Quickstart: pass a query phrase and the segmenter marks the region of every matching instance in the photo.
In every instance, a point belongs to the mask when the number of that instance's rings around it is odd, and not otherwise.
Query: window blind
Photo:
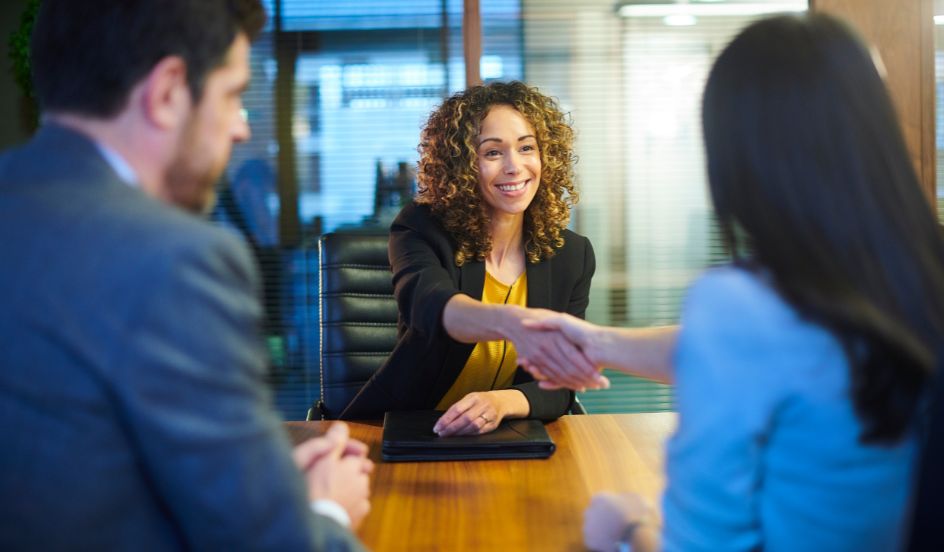
[[[431,110],[448,95],[466,87],[462,43],[462,0],[361,0],[355,1],[263,0],[271,19],[251,51],[252,83],[243,100],[253,134],[251,140],[235,148],[214,218],[248,239],[263,271],[266,320],[264,331],[270,355],[270,377],[277,407],[287,419],[301,419],[319,394],[316,239],[320,234],[338,230],[385,230],[400,207],[415,190],[415,169],[420,129]],[[521,79],[523,74],[519,1],[492,0],[482,3],[483,47],[481,70],[485,79]]]
[[[601,324],[636,327],[677,323],[686,287],[705,267],[726,260],[708,198],[700,124],[701,91],[714,58],[742,27],[766,13],[806,10],[807,2],[626,2],[615,5],[610,1],[523,0],[525,78],[559,100],[571,113],[578,136],[578,177],[581,200],[574,215],[574,229],[590,238],[597,255],[597,272],[593,281],[588,319]],[[611,373],[612,389],[581,394],[581,400],[590,412],[652,411],[672,408],[671,388],[629,376]]]

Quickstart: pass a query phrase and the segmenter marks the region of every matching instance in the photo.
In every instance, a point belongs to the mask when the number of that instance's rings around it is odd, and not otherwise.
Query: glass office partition
[[[701,90],[714,57],[741,28],[757,18],[770,13],[805,11],[807,1],[632,2],[523,0],[526,80],[558,98],[571,113],[578,135],[578,174],[581,196],[575,218],[575,230],[588,236],[594,245],[598,268],[593,283],[588,319],[600,323],[629,327],[676,323],[686,287],[706,266],[725,260],[707,196],[700,122]],[[617,373],[612,390],[582,394],[581,399],[590,412],[664,410],[672,407],[671,388]]]
[[[235,148],[214,218],[236,231],[249,242],[263,269],[266,314],[264,331],[271,358],[271,376],[277,405],[287,419],[301,419],[318,394],[317,236],[334,230],[385,231],[403,202],[408,201],[414,191],[419,131],[428,114],[445,96],[465,87],[465,65],[462,46],[462,0],[357,0],[318,2],[307,0],[263,0],[271,20],[252,50],[252,86],[243,99],[253,133],[252,140]],[[483,47],[481,74],[486,79],[519,79],[523,76],[519,1],[494,0],[482,3]]]

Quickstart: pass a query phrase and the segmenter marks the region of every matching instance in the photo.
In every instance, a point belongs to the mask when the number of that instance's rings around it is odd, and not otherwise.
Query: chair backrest
[[[387,251],[388,234],[330,233],[319,238],[319,351],[320,397],[309,412],[308,419],[336,419],[362,386],[386,359],[396,343],[398,311],[394,297]]]

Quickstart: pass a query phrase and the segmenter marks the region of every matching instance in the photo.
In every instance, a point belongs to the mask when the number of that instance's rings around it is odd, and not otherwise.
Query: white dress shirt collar
[[[138,183],[137,175],[134,170],[127,161],[112,149],[99,142],[96,141],[95,144],[106,161],[119,177],[123,181],[130,186],[137,187]]]

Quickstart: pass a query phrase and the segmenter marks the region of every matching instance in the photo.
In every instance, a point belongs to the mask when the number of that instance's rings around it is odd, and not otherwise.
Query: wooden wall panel
[[[479,0],[464,0],[463,23],[463,42],[465,63],[466,87],[482,84],[480,73],[480,62],[482,51],[482,27]]]
[[[933,0],[810,0],[811,10],[827,13],[841,17],[853,24],[866,39],[878,48],[888,72],[887,82],[901,122],[906,143],[923,187],[933,204],[935,196],[935,184],[934,47]]]

